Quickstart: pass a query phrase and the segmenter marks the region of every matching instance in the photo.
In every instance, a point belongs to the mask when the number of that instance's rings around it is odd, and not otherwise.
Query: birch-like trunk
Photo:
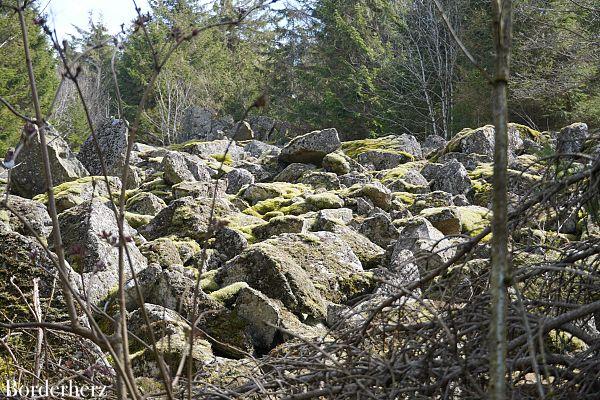
[[[491,295],[490,352],[489,362],[490,366],[489,396],[491,400],[505,399],[507,394],[506,373],[507,331],[506,325],[507,305],[507,289],[509,282],[509,271],[507,209],[508,198],[507,193],[508,135],[507,87],[509,78],[512,29],[512,7],[511,0],[492,0],[493,18],[493,35],[495,51],[495,71],[492,82],[493,88],[493,114],[495,129],[493,196],[492,246],[491,257],[492,270],[490,287]]]

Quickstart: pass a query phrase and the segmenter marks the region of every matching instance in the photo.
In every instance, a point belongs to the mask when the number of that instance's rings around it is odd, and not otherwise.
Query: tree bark
[[[495,132],[493,191],[492,249],[491,254],[492,271],[490,288],[491,294],[490,351],[489,361],[490,365],[489,398],[493,400],[505,399],[507,394],[506,371],[507,338],[506,327],[507,303],[507,288],[509,284],[509,272],[507,210],[508,197],[507,193],[508,129],[507,91],[510,67],[510,59],[512,32],[512,0],[492,0],[493,16],[493,35],[495,51],[495,73],[492,81],[493,113]]]

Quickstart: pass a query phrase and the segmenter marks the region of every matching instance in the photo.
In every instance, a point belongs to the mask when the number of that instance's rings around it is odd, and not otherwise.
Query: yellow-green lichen
[[[225,165],[230,166],[233,164],[233,160],[230,154],[211,154],[210,157],[214,159],[220,163],[222,163]]]
[[[148,215],[140,214],[129,212],[125,212],[125,218],[129,225],[134,228],[136,229],[148,224],[155,217],[151,215]]]
[[[399,143],[395,140],[393,136],[387,136],[389,137],[365,139],[343,142],[341,147],[345,154],[352,158],[356,158],[361,154],[370,151],[380,152],[384,153],[401,154],[405,156],[408,160],[414,161],[414,156],[404,151],[400,150]]]
[[[207,271],[201,275],[200,285],[202,289],[205,293],[209,293],[217,291],[219,289],[219,285],[215,282],[215,277],[219,270],[215,269],[216,270]]]
[[[232,302],[239,292],[241,290],[249,287],[248,283],[244,282],[236,282],[217,290],[209,294],[209,297],[223,304],[228,304]]]
[[[376,176],[382,183],[386,183],[394,181],[403,178],[406,173],[411,170],[421,170],[426,163],[424,159],[423,161],[414,161],[403,164],[391,169],[376,172]]]
[[[535,141],[539,141],[542,136],[541,132],[524,125],[515,123],[509,123],[508,125],[509,129],[514,128],[519,134],[522,140],[523,139],[530,139]]]
[[[322,193],[310,195],[306,197],[306,202],[314,211],[325,209],[331,209],[340,208],[344,206],[344,201],[338,196],[335,193],[327,192]]]
[[[399,200],[404,204],[410,206],[414,204],[415,202],[415,197],[416,197],[413,193],[405,192],[395,192],[391,194],[394,198]]]

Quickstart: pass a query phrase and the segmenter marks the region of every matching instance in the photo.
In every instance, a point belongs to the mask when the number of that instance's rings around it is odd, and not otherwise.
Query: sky
[[[88,26],[89,13],[92,12],[96,21],[100,15],[111,35],[116,33],[120,30],[120,26],[123,22],[127,24],[136,17],[132,0],[39,0],[38,3],[41,8],[46,7],[45,11],[48,16],[49,26],[56,29],[59,39],[67,38],[69,34],[75,34],[76,32],[72,25],[83,27]],[[138,6],[147,11],[148,9],[147,0],[136,0]]]

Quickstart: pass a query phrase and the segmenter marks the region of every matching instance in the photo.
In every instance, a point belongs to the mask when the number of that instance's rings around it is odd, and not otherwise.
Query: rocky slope
[[[381,280],[399,284],[410,283],[451,258],[460,244],[481,232],[489,222],[494,127],[463,130],[448,142],[432,135],[422,142],[408,134],[341,143],[336,129],[315,130],[278,145],[256,140],[255,135],[266,138],[264,118],[243,126],[243,139],[230,144],[226,134],[198,118],[189,130],[199,130],[194,140],[164,148],[135,143],[128,183],[110,175],[108,187],[100,175],[101,164],[89,140],[76,157],[58,135],[50,140],[59,221],[74,286],[92,303],[109,313],[114,312],[118,256],[114,243],[118,230],[108,201],[127,185],[126,232],[132,239],[128,249],[146,304],[138,304],[132,281],[127,285],[130,330],[143,338],[148,336],[140,316],[140,307],[145,307],[170,367],[176,369],[184,347],[196,278],[201,281],[200,311],[205,315],[198,326],[206,334],[196,340],[195,363],[226,377],[248,368],[246,354],[266,354],[295,335],[311,338],[324,336],[329,328],[344,320],[347,307],[366,294],[379,299],[393,289]],[[550,151],[599,153],[584,124],[576,123],[556,133],[542,133],[514,123],[510,127],[510,199],[513,209],[542,179],[543,172],[535,162]],[[51,244],[52,225],[45,207],[47,199],[35,145],[13,172],[8,203],[26,218],[36,235]],[[27,276],[51,276],[52,272],[26,225],[4,208],[0,212],[0,258],[4,275],[20,274],[24,287],[28,287]],[[598,235],[598,227],[584,215],[575,215],[571,220],[557,224],[532,221],[514,241],[558,244],[580,240],[584,235]],[[108,174],[120,175],[126,143],[125,126],[119,121],[107,121],[98,132]],[[1,309],[12,320],[26,320],[28,311],[18,305],[18,294],[6,279],[0,279]],[[156,377],[157,365],[147,351],[132,344],[133,366],[139,374]],[[487,266],[488,245],[479,246],[467,275]],[[422,294],[434,300],[439,294],[439,288]],[[100,315],[97,321],[109,332],[112,328]],[[55,300],[57,318],[62,315],[59,295]],[[210,222],[213,192],[215,224]],[[466,280],[464,292],[477,291]],[[30,253],[36,262],[31,265],[24,261]],[[202,246],[208,242],[207,257],[202,257]]]

